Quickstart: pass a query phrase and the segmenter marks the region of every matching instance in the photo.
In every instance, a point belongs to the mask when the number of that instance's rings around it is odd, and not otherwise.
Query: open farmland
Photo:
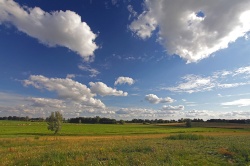
[[[0,121],[0,147],[1,165],[250,165],[250,125],[240,125],[234,124],[231,128],[225,125],[225,129],[222,124],[194,123],[192,128],[186,128],[181,125],[153,125],[131,124],[120,125],[80,124],[64,124],[62,130],[58,135],[54,135],[46,129],[46,123],[40,122]]]

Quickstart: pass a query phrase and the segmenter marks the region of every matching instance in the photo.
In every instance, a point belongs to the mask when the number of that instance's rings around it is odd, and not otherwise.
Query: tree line
[[[141,119],[123,120],[119,120],[103,117],[95,116],[97,117],[80,117],[65,119],[61,120],[65,123],[76,123],[95,124],[114,124],[121,123],[119,124],[128,123],[142,123],[146,124],[167,123],[184,123],[189,119],[182,118],[177,120],[171,119],[173,120],[155,119]],[[233,123],[250,124],[250,119],[211,119],[204,121],[203,119],[195,118],[190,120],[192,121],[190,122],[208,122],[227,123]],[[6,116],[4,117],[0,117],[0,120],[6,120],[23,121],[40,122],[49,120],[49,117],[45,118],[40,117],[38,118],[30,118],[27,116],[23,117],[15,116]]]

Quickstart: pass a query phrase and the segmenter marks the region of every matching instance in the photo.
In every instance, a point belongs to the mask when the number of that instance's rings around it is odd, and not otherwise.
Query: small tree
[[[124,120],[120,120],[119,123],[123,125],[125,124],[125,121]]]
[[[186,119],[186,127],[191,128],[192,127],[191,120],[192,119]]]
[[[61,113],[58,111],[54,111],[56,112],[51,112],[51,114],[49,118],[48,119],[48,124],[47,122],[48,126],[48,130],[54,131],[54,134],[56,134],[61,130],[63,117]]]

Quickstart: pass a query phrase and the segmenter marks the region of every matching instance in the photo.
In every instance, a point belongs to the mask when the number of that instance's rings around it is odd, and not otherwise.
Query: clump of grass
[[[154,149],[153,148],[149,146],[145,146],[139,147],[140,146],[136,146],[134,147],[127,147],[122,150],[123,153],[134,153],[132,152],[145,153],[143,154],[147,153],[150,153],[154,151]]]
[[[218,151],[218,153],[224,155],[224,156],[229,158],[233,158],[234,154],[233,152],[229,151],[229,149],[225,148],[219,148]]]
[[[172,135],[168,137],[167,138],[167,139],[172,140],[196,140],[209,139],[207,138],[211,139],[211,137],[206,137],[202,135],[192,134],[180,134],[176,135]]]

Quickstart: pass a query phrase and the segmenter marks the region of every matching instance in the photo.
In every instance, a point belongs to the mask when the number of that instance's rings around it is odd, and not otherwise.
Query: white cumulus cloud
[[[120,90],[117,90],[107,86],[107,85],[101,82],[91,82],[89,83],[91,91],[92,92],[99,95],[104,96],[126,96],[129,94],[126,92],[124,92]]]
[[[157,95],[153,94],[149,94],[145,96],[145,100],[146,100],[151,103],[153,104],[164,103],[171,103],[175,101],[173,99],[169,97],[163,98],[159,98]]]
[[[32,75],[29,77],[30,78],[23,81],[23,85],[26,86],[31,85],[38,89],[47,89],[45,90],[56,92],[59,98],[66,100],[68,99],[69,100],[74,101],[78,103],[80,103],[85,106],[99,108],[105,108],[105,106],[99,99],[95,99],[94,96],[95,96],[87,86],[78,82],[68,78],[64,79],[58,78],[48,78],[44,76],[40,75]]]
[[[16,27],[20,31],[32,37],[38,39],[42,43],[51,47],[58,46],[62,46],[67,48],[77,53],[86,61],[92,60],[94,56],[94,52],[98,47],[94,41],[97,35],[93,33],[87,23],[81,21],[81,16],[70,10],[62,11],[45,12],[39,7],[30,8],[22,6],[12,0],[0,0],[0,23],[10,23]]]
[[[129,26],[130,30],[143,39],[151,37],[153,32],[157,29],[158,35],[158,40],[167,50],[169,54],[176,54],[189,62],[195,62],[208,57],[213,53],[223,48],[227,48],[229,43],[234,42],[237,38],[245,36],[250,29],[250,21],[249,17],[250,13],[250,0],[232,1],[225,0],[215,1],[175,0],[145,0],[145,10]]]
[[[128,77],[120,77],[115,81],[114,85],[122,84],[126,84],[131,85],[135,83],[135,82],[132,78]]]

